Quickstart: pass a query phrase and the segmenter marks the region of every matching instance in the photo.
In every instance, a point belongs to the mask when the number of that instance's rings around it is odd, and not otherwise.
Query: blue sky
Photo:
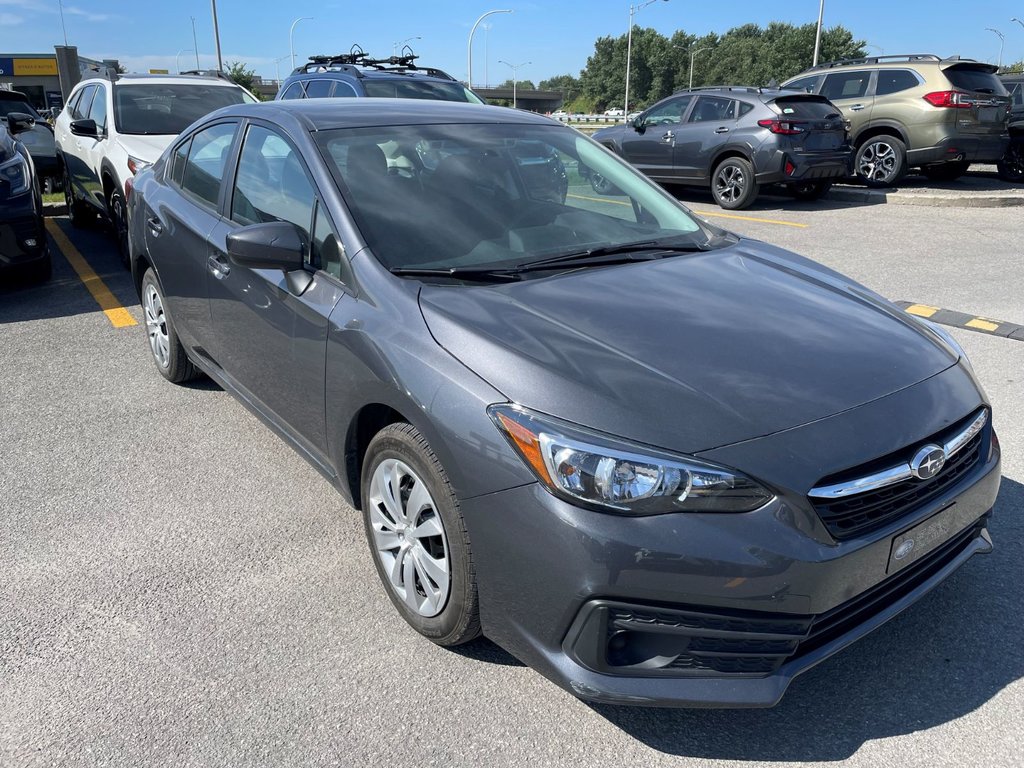
[[[224,61],[243,60],[264,77],[273,78],[279,65],[282,76],[290,70],[287,57],[276,65],[274,59],[289,56],[289,27],[296,16],[314,15],[314,21],[302,21],[295,28],[295,50],[299,60],[313,53],[334,53],[347,50],[354,41],[376,56],[389,56],[394,42],[411,37],[423,64],[439,67],[464,80],[466,73],[466,43],[469,30],[478,15],[493,8],[513,8],[514,14],[490,16],[491,30],[486,35],[478,29],[474,45],[474,83],[499,83],[512,73],[499,59],[514,63],[533,62],[519,69],[519,78],[535,80],[568,72],[578,75],[599,36],[624,34],[628,25],[629,3],[622,0],[567,0],[559,2],[440,0],[431,3],[402,0],[332,0],[295,3],[248,0],[218,0],[218,12]],[[936,0],[826,0],[825,25],[843,24],[874,47],[872,53],[927,52],[958,54],[995,63],[999,53],[999,38],[984,28],[993,27],[1006,34],[1004,63],[1024,59],[1024,29],[1009,18],[1024,15],[1024,3],[994,0],[956,6],[947,11]],[[193,47],[190,15],[195,17],[202,67],[215,65],[210,1],[64,0],[64,15],[69,44],[77,45],[81,54],[95,58],[118,58],[133,71],[175,67],[177,51]],[[751,0],[711,3],[686,0],[653,3],[636,13],[636,23],[669,34],[681,28],[693,33],[720,32],[747,22],[763,24],[773,20],[801,23],[816,21],[819,0],[789,0],[779,3]],[[0,53],[48,52],[63,40],[57,0],[0,0]],[[194,53],[181,53],[182,67],[195,65]]]

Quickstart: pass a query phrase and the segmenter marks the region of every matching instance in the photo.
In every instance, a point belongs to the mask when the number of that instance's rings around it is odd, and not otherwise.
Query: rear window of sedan
[[[363,82],[364,91],[368,97],[383,98],[401,98],[448,101],[480,104],[483,103],[478,97],[459,83],[406,79],[368,79]]]

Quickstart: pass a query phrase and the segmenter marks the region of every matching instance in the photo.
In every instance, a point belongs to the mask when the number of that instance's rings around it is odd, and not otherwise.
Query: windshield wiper
[[[518,265],[517,270],[526,271],[551,268],[570,263],[577,265],[602,264],[654,259],[670,254],[699,252],[709,250],[707,246],[694,243],[682,245],[665,245],[653,240],[641,242],[597,247],[563,254]],[[634,253],[650,253],[650,257],[643,259],[635,259],[628,256]],[[619,257],[613,259],[608,257]]]
[[[395,267],[388,270],[393,274],[400,276],[444,277],[456,279],[487,281],[515,281],[520,279],[518,274],[520,270],[516,268],[494,268],[478,267],[426,268],[404,267]]]

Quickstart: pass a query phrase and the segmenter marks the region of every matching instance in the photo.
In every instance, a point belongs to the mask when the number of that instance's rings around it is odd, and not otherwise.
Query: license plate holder
[[[968,509],[953,503],[912,528],[897,535],[892,539],[886,571],[887,575],[898,571],[925,556],[965,529],[975,521],[973,513]]]

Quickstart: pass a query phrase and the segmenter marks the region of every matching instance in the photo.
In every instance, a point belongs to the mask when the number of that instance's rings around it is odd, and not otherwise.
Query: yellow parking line
[[[619,205],[630,206],[631,208],[631,203],[622,201],[599,198],[569,193],[566,197],[602,203],[606,203]]]
[[[927,305],[915,304],[905,308],[907,313],[926,318],[932,317],[935,313],[939,311],[939,308]]]
[[[124,308],[53,219],[46,218],[45,223],[49,233],[64,256],[114,327],[119,328],[138,325],[136,321],[125,307]]]
[[[798,228],[806,228],[810,226],[806,224],[770,219],[752,217],[730,214],[716,212],[700,211],[694,210],[695,213],[702,216],[717,217],[739,220],[788,226]]]

